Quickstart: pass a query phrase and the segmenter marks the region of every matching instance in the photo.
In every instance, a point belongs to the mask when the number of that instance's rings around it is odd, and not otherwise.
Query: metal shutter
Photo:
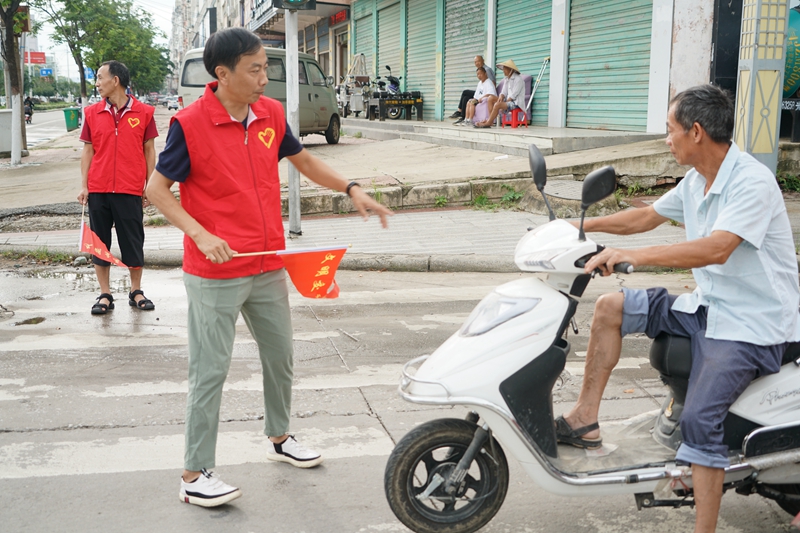
[[[572,0],[570,10],[569,54],[567,108],[567,127],[638,131],[646,131],[649,86],[650,50],[653,0],[607,0],[601,3],[594,0]]]
[[[329,23],[327,18],[321,20],[318,24],[318,36],[319,48],[318,53],[323,53],[329,51],[330,47],[329,42]]]
[[[497,6],[496,57],[498,63],[512,58],[523,74],[532,76],[532,87],[541,68],[544,58],[550,56],[551,42],[552,0],[498,0]],[[536,92],[532,106],[532,124],[548,126],[549,87],[550,71],[549,65]],[[495,69],[498,83],[503,77],[503,71],[491,65]]]
[[[315,49],[315,25],[310,25],[305,27],[305,43],[306,41],[305,50],[307,51],[311,49]]]
[[[485,10],[486,4],[485,0],[446,0],[445,23],[444,86],[444,115],[448,116],[457,110],[461,94],[464,90],[473,89],[477,84],[477,78],[475,74],[474,59],[475,55],[483,55],[486,47]]]
[[[420,91],[423,99],[423,117],[427,120],[434,120],[436,96],[436,2],[429,0],[407,0],[407,30],[406,91]]]
[[[377,71],[379,76],[384,77],[389,74],[384,65],[389,65],[392,69],[394,76],[402,76],[401,68],[400,29],[400,4],[398,3],[390,7],[382,9],[378,13],[378,66]]]
[[[367,71],[372,77],[373,73],[373,58],[374,44],[373,37],[372,16],[369,15],[356,20],[356,42],[355,53],[363,53],[365,56],[365,62]]]

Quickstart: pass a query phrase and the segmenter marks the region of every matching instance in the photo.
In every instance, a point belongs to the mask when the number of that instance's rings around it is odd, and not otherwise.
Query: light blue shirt
[[[693,314],[701,304],[708,306],[706,337],[716,339],[742,341],[764,346],[800,340],[798,270],[792,231],[781,192],[772,172],[749,154],[741,152],[736,144],[732,144],[707,195],[705,193],[706,179],[692,168],[678,186],[656,201],[653,206],[658,214],[685,224],[688,241],[710,236],[713,231],[722,230],[735,234],[743,240],[724,264],[692,269],[697,286],[693,293],[679,296],[671,309]]]

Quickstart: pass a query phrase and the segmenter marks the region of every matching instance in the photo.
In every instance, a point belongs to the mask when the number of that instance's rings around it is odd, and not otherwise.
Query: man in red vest
[[[285,462],[304,469],[321,464],[321,455],[301,445],[288,433],[293,372],[293,336],[283,260],[274,255],[235,258],[233,254],[285,249],[278,163],[285,156],[303,174],[323,186],[349,194],[354,206],[366,219],[369,211],[379,216],[384,227],[390,211],[303,148],[288,127],[281,103],[262,95],[267,82],[267,57],[259,37],[244,28],[229,28],[213,34],[206,43],[203,57],[205,68],[217,81],[208,84],[202,97],[175,115],[170,127],[165,148],[148,184],[147,196],[173,224],[185,233],[183,270],[188,300],[189,378],[185,457],[180,493],[181,501],[207,507],[221,505],[241,496],[240,489],[224,483],[208,470],[214,466],[221,396],[230,363],[237,319],[240,312],[258,345],[262,367],[268,459]],[[180,204],[169,190],[176,181],[180,183]]]
[[[123,263],[129,267],[131,280],[130,305],[141,310],[154,310],[154,303],[146,298],[141,288],[142,268],[144,263],[143,246],[144,241],[143,208],[149,204],[144,192],[147,180],[155,165],[154,139],[158,135],[153,117],[155,108],[140,102],[126,93],[130,78],[127,67],[119,61],[107,61],[97,70],[96,87],[103,100],[85,109],[85,121],[80,138],[84,143],[81,160],[82,187],[77,201],[88,206],[91,230],[103,241],[107,249],[111,249],[111,227],[115,227]],[[90,312],[94,315],[103,315],[114,309],[109,280],[110,263],[93,256],[93,261],[101,292]]]

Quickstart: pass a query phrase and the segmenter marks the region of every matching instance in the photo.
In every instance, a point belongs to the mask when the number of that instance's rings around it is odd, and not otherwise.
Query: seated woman
[[[504,75],[506,79],[500,96],[490,96],[488,101],[491,111],[489,118],[485,121],[474,124],[475,128],[487,128],[491,127],[499,113],[512,110],[524,106],[525,90],[525,84],[520,73],[513,60],[508,60],[498,65],[503,69]]]
[[[479,67],[476,72],[479,82],[474,94],[474,98],[468,101],[465,114],[466,117],[464,121],[459,124],[463,126],[472,125],[475,114],[476,108],[479,104],[492,96],[496,96],[496,90],[494,85],[490,79],[484,67]]]

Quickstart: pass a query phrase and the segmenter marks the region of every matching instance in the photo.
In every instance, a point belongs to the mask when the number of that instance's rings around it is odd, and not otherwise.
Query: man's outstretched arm
[[[649,231],[668,221],[669,219],[658,214],[652,206],[636,209],[630,209],[618,212],[614,214],[602,217],[586,219],[584,223],[584,228],[586,232],[601,232],[622,235],[629,235]]]
[[[585,270],[589,274],[596,268],[600,268],[604,276],[612,272],[615,264],[627,261],[635,267],[642,265],[687,269],[698,268],[714,264],[724,264],[743,239],[737,235],[727,231],[717,230],[707,237],[672,245],[647,247],[635,250],[626,250],[607,248],[587,262]]]

